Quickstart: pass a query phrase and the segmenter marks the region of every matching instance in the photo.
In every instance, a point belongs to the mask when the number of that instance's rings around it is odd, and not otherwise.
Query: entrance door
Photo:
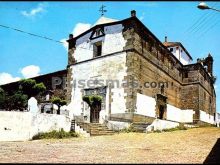
[[[163,119],[164,117],[164,106],[160,105],[159,108],[159,119]]]
[[[90,112],[90,122],[93,123],[99,123],[99,113],[101,109],[91,109]]]

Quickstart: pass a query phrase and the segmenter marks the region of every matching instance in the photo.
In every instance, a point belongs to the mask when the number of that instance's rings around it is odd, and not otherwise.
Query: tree
[[[41,82],[42,83],[35,84],[33,87],[33,91],[34,95],[43,94],[41,93],[45,92],[46,88],[44,84]]]
[[[46,89],[45,85],[42,83],[36,83],[36,81],[32,79],[24,79],[20,81],[19,80],[19,85],[18,89],[9,95],[7,94],[9,93],[4,92],[4,90],[0,88],[0,108],[7,110],[9,110],[18,109],[23,111],[24,110],[27,108],[28,100],[30,97],[35,96],[41,95]]]
[[[0,89],[0,108],[4,109],[5,107],[5,101],[6,97],[5,99],[5,93],[3,89],[1,87]]]
[[[60,114],[60,107],[66,105],[67,103],[67,101],[58,97],[53,97],[51,100],[52,103],[58,106],[57,114]]]
[[[28,100],[28,96],[24,94],[20,91],[16,92],[15,94],[11,96],[10,95],[6,102],[6,105],[10,100],[10,104],[8,105],[9,107],[9,109],[16,109],[16,110],[18,109],[22,111],[23,111],[27,108]]]
[[[97,110],[101,109],[102,96],[98,95],[87,95],[83,96],[83,101],[85,101],[89,106],[91,110]]]
[[[19,86],[19,91],[21,91],[28,96],[28,99],[33,96],[36,96],[43,93],[46,89],[45,85],[42,83],[36,83],[36,81],[32,79],[24,79],[20,81]]]

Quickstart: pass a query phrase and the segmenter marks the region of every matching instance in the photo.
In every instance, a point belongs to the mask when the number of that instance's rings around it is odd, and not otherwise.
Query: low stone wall
[[[24,141],[32,139],[32,137],[40,132],[46,132],[54,130],[59,130],[62,128],[66,131],[70,131],[71,124],[71,120],[65,116],[61,115],[51,114],[36,114],[29,112],[20,112],[4,111],[0,111],[0,141]]]
[[[169,121],[165,120],[155,119],[152,124],[148,126],[146,131],[148,132],[157,130],[161,130],[159,131],[166,129],[174,128],[179,126],[180,124],[177,122]]]
[[[126,122],[114,121],[109,121],[108,120],[107,127],[111,130],[117,131],[125,129],[130,127],[130,122]]]
[[[149,123],[149,124],[153,122],[155,119],[155,117],[146,116],[138,114],[134,114],[133,117],[133,122],[136,123]]]
[[[214,124],[215,123],[214,118],[214,116],[207,113],[201,110],[200,111],[200,121],[203,122],[211,124]]]

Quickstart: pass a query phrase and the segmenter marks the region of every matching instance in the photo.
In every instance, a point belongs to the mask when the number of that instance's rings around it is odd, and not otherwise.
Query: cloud
[[[143,12],[141,16],[138,18],[142,21],[145,17],[145,13]]]
[[[92,25],[88,23],[77,23],[72,32],[73,36],[75,37],[79,35],[92,27]]]
[[[27,66],[21,69],[21,71],[20,71],[24,78],[29,78],[37,76],[41,75],[40,74],[40,67],[38,66],[32,65],[28,65],[30,66]]]
[[[65,39],[61,39],[60,42],[64,42],[63,43],[64,48],[68,51],[68,43],[65,41],[68,39],[63,38]]]
[[[46,3],[39,3],[37,7],[33,9],[32,8],[29,12],[25,11],[21,11],[21,14],[26,17],[30,17],[28,18],[33,17],[34,17],[38,14],[42,13],[46,11],[45,9],[47,5]]]
[[[1,85],[13,82],[18,81],[21,79],[18,77],[13,77],[11,74],[3,72],[4,73],[0,73],[0,85]]]
[[[71,33],[72,33],[74,37],[75,37],[81,34],[86,31],[92,27],[92,24],[86,23],[77,23],[75,27],[73,29]],[[68,50],[68,43],[65,41],[68,40],[64,38],[64,39],[59,40],[64,43],[63,44],[63,45],[66,50]]]

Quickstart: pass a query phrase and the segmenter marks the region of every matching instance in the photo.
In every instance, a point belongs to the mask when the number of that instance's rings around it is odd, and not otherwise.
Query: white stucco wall
[[[169,104],[167,104],[167,120],[170,120],[180,122],[188,123],[193,122],[193,117],[194,111],[192,110],[182,110],[176,107]]]
[[[108,128],[112,130],[117,131],[128,128],[130,127],[130,123],[128,122],[113,121],[108,121],[107,126]]]
[[[88,133],[84,130],[82,129],[84,128],[82,128],[76,124],[75,125],[75,132],[78,133],[78,134],[83,136],[84,137],[90,137],[90,134]]]
[[[220,127],[220,113],[216,113],[216,118],[215,116],[216,120],[215,123],[217,127]]]
[[[54,130],[58,130],[62,128],[66,131],[70,131],[71,122],[70,119],[62,115],[48,114],[34,114],[30,112],[19,112],[5,111],[1,111],[0,114],[0,141],[23,141],[31,139],[34,135],[40,132],[46,132]]]
[[[139,93],[137,93],[137,103],[136,101],[137,112],[135,113],[151,117],[156,117],[156,103],[155,98],[150,97]],[[173,121],[189,123],[193,122],[193,117],[194,111],[192,110],[182,110],[176,107],[169,104],[167,104],[167,120],[171,120]]]
[[[207,123],[214,124],[215,123],[214,118],[214,116],[213,115],[209,115],[209,114],[201,110],[200,111],[200,121],[202,121]]]
[[[155,119],[152,124],[147,127],[146,130],[148,132],[157,130],[161,130],[159,131],[166,129],[174,128],[179,126],[179,123],[177,122],[163,120],[157,119]]]
[[[120,51],[122,51],[124,46],[125,46],[126,41],[124,39],[122,33],[123,28],[122,24],[119,24],[115,25],[107,26],[104,28],[105,36],[95,39],[91,40],[89,39],[92,33],[93,32],[90,32],[81,37],[76,40],[76,49],[73,55],[77,62],[79,62],[93,58],[93,44],[98,41],[102,41],[102,55],[104,55]]]
[[[127,76],[126,69],[127,69],[126,64],[126,54],[125,52],[119,53],[111,56],[95,59],[88,62],[80,63],[72,66],[72,73],[73,81],[71,82],[73,86],[71,96],[71,103],[66,107],[70,112],[70,117],[81,115],[83,112],[83,116],[86,115],[88,116],[88,119],[90,119],[90,112],[89,108],[87,109],[83,109],[83,104],[87,104],[82,101],[82,94],[81,89],[91,88],[105,86],[107,85],[106,104],[105,110],[101,110],[100,115],[100,122],[103,122],[103,118],[109,114],[109,87],[106,81],[116,80],[120,83],[118,88],[115,82],[115,86],[111,90],[113,102],[112,100],[111,105],[111,113],[124,113],[126,108],[125,104],[125,100],[124,95],[125,97],[124,89],[120,86],[123,82],[124,76]],[[91,84],[89,87],[87,83],[91,80],[97,80],[102,84]]]
[[[184,65],[190,64],[192,60],[191,60],[184,50],[180,47],[179,46],[177,50],[176,47],[175,45],[175,47],[171,47],[168,49],[173,48],[173,50],[172,54],[178,59],[179,59],[180,62]]]
[[[150,97],[139,93],[137,93],[137,103],[136,101],[137,112],[135,113],[139,114],[152,117],[156,117],[155,108],[156,110],[156,103],[155,98]]]

